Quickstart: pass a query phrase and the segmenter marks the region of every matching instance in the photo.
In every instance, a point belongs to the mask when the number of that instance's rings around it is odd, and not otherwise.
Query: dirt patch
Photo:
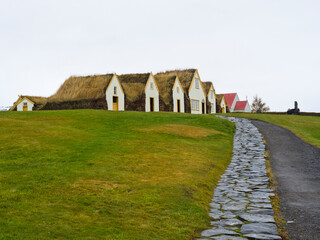
[[[224,134],[220,132],[213,130],[203,128],[192,126],[176,124],[164,124],[166,125],[154,126],[142,129],[139,130],[149,132],[163,133],[175,135],[184,137],[199,138],[208,137],[206,136],[217,134]]]

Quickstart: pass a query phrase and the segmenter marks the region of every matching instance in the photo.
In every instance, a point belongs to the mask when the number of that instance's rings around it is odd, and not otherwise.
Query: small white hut
[[[48,98],[36,96],[27,96],[19,95],[19,97],[17,100],[10,109],[10,111],[31,111],[41,109],[46,103]]]
[[[125,109],[125,97],[123,89],[119,80],[116,74],[115,73],[110,81],[108,86],[106,90],[106,99],[108,107],[108,110],[117,111],[124,111]]]
[[[148,80],[145,86],[145,111],[148,112],[159,112],[159,90],[152,72],[151,72],[149,76]]]
[[[212,82],[203,82],[203,85],[205,89],[206,94],[207,106],[207,113],[216,113],[216,101],[215,90],[213,86]]]

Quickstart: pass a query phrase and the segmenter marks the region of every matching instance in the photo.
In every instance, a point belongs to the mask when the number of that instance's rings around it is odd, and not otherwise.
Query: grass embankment
[[[214,187],[231,159],[234,125],[227,121],[209,116],[198,116],[187,114],[160,113],[114,112],[87,110],[68,111],[0,112],[0,239],[160,239],[191,239],[194,233],[209,224],[208,210]]]
[[[232,114],[225,114],[228,116],[241,117],[249,119],[259,120],[271,123],[276,125],[281,126],[292,131],[296,135],[302,139],[302,140],[320,148],[320,117],[314,116],[310,116],[288,115],[283,115],[261,114],[239,113],[234,113]]]

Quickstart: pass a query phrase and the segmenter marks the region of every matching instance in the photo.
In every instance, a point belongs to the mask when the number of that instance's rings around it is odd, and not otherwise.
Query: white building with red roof
[[[227,93],[225,94],[224,95],[225,99],[230,112],[234,112],[234,108],[235,108],[237,102],[240,100],[237,94],[238,93]]]
[[[251,111],[250,106],[248,101],[237,101],[235,105],[235,107],[233,111],[236,112],[249,112]]]
[[[247,101],[240,101],[239,97],[238,97],[237,93],[225,93],[227,94],[222,94],[224,95],[225,101],[230,112],[249,112],[251,111],[249,102]]]

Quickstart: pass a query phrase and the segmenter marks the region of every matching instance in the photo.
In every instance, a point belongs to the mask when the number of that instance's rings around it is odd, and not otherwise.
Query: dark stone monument
[[[293,109],[288,109],[287,114],[290,115],[299,115],[300,113],[300,108],[299,110],[297,101],[294,102],[295,108]]]

